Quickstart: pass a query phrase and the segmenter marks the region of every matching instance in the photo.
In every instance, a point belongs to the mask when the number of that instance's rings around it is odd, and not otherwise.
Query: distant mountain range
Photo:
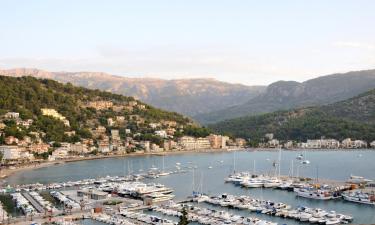
[[[216,124],[210,125],[213,130],[237,136],[251,139],[255,141],[260,141],[266,133],[274,133],[276,138],[283,140],[299,140],[304,141],[307,139],[316,139],[324,136],[328,138],[335,138],[341,140],[348,137],[371,141],[375,140],[375,89],[352,98],[339,102],[317,107],[307,107],[284,111],[280,111],[253,116],[249,116],[223,121]]]
[[[347,99],[375,88],[375,70],[358,71],[341,74],[328,75],[305,81],[301,83],[293,81],[279,81],[266,86],[249,86],[222,82],[212,79],[186,79],[168,80],[149,78],[131,78],[96,72],[48,72],[43,70],[19,68],[20,69],[0,70],[0,75],[17,76],[31,75],[35,77],[53,79],[65,83],[69,82],[73,84],[93,89],[98,89],[134,97],[154,106],[171,111],[178,112],[191,117],[203,124],[208,124],[233,118],[295,108],[328,104]]]
[[[315,106],[320,105],[327,104],[347,99],[372,89],[375,88],[375,70],[368,70],[364,71],[360,71],[324,76],[309,80],[301,83],[293,81],[280,81],[270,84],[264,92],[243,104],[233,106],[213,112],[195,115],[194,118],[202,123],[213,123],[224,120],[249,115],[253,115],[281,110],[291,109],[297,107]]]
[[[168,80],[149,78],[130,78],[121,76],[117,76],[98,72],[51,72],[35,69],[18,68],[9,70],[0,70],[0,75],[15,76],[23,76],[28,75],[41,78],[53,79],[65,83],[69,82],[75,85],[93,89],[98,89],[115,93],[134,97],[154,106],[164,109],[181,113],[193,117],[197,114],[210,112],[237,105],[242,104],[263,92],[266,86],[249,86],[222,82],[212,79],[188,79]]]

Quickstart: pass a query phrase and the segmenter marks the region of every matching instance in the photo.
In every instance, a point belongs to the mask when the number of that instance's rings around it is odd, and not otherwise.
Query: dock
[[[45,213],[45,209],[31,196],[28,192],[23,192],[22,194],[32,205],[39,213],[43,213],[43,214]]]

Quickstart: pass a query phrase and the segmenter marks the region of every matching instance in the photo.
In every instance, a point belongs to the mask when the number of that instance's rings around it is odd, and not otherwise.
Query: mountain
[[[212,79],[186,79],[168,80],[149,78],[130,78],[103,73],[95,72],[48,72],[43,70],[19,68],[20,69],[0,70],[0,74],[11,76],[23,76],[27,75],[42,78],[53,79],[65,83],[69,82],[75,85],[93,89],[98,89],[115,93],[134,97],[154,106],[164,109],[181,113],[185,115],[192,116],[201,113],[205,113],[244,103],[263,92],[266,86],[247,86],[239,84],[233,84],[222,82]]]
[[[194,116],[195,119],[203,123],[213,123],[227,119],[245,116],[290,109],[297,107],[315,106],[332,103],[346,99],[375,88],[375,70],[366,70],[364,71],[359,71],[342,74],[335,74],[316,78],[301,83],[293,81],[278,81],[268,86],[265,92],[249,100],[246,103],[213,112],[200,114]]]
[[[47,79],[38,79],[31,77],[14,77],[0,76],[0,106],[1,132],[5,137],[14,136],[21,140],[26,136],[34,136],[35,132],[46,142],[56,141],[75,142],[88,138],[92,138],[92,133],[100,126],[105,127],[104,133],[108,135],[111,129],[118,129],[122,138],[131,137],[143,140],[148,140],[159,144],[162,140],[158,137],[154,135],[155,127],[151,123],[158,124],[158,129],[163,129],[172,128],[180,133],[182,127],[189,127],[200,128],[193,121],[186,117],[174,112],[169,112],[152,107],[139,101],[134,100],[134,98],[97,90],[92,90],[80,87],[76,87],[71,84],[63,84],[53,80]],[[19,117],[12,114],[7,116],[8,112],[15,112],[19,113]],[[131,133],[125,131],[129,129]]]
[[[216,131],[241,137],[253,139],[256,142],[261,140],[266,133],[274,133],[276,138],[283,140],[299,140],[304,141],[307,139],[315,139],[324,136],[328,138],[335,138],[341,140],[348,137],[370,141],[375,140],[375,89],[352,98],[335,103],[317,107],[307,107],[284,111],[280,111],[253,116],[248,116],[224,121],[211,125],[210,128]]]

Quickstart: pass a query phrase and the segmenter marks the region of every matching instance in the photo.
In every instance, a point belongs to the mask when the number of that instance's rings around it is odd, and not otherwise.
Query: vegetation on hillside
[[[246,138],[251,140],[255,143],[262,141],[266,133],[273,133],[277,139],[284,140],[290,140],[305,141],[308,139],[317,139],[323,137],[341,140],[348,137],[356,139],[362,139],[367,141],[371,141],[375,140],[375,127],[373,123],[375,120],[375,111],[374,102],[375,89],[353,98],[340,102],[325,106],[319,107],[302,108],[293,110],[281,111],[254,116],[242,117],[221,122],[210,126],[214,131],[231,134],[235,136]]]
[[[92,90],[80,87],[76,87],[69,83],[63,84],[52,80],[44,79],[38,79],[31,77],[20,77],[16,78],[12,77],[0,76],[0,116],[8,112],[19,112],[21,120],[32,119],[33,123],[27,128],[16,124],[14,120],[3,120],[6,126],[4,130],[4,135],[0,139],[2,143],[5,136],[13,136],[19,139],[23,139],[26,135],[33,138],[32,132],[40,132],[44,133],[43,140],[49,142],[53,141],[58,142],[76,142],[83,138],[91,138],[93,134],[89,131],[100,125],[108,127],[107,120],[118,116],[123,116],[126,122],[124,126],[117,126],[121,134],[125,134],[125,129],[130,129],[134,132],[139,132],[148,131],[147,124],[162,121],[174,121],[179,125],[193,124],[190,119],[177,113],[164,111],[142,103],[133,98],[98,90]],[[88,101],[109,101],[116,105],[123,106],[134,100],[145,108],[135,108],[131,110],[124,109],[118,110],[111,108],[99,110],[86,106]],[[62,121],[50,116],[42,115],[41,108],[49,108],[54,109],[69,121],[70,126],[66,126]],[[66,133],[74,131],[73,135]]]

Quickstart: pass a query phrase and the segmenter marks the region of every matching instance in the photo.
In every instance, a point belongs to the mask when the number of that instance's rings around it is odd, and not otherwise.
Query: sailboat
[[[165,164],[164,155],[162,158],[163,165],[162,166],[162,171],[157,175],[162,176],[166,176],[170,174],[170,173],[165,171]]]
[[[303,158],[306,158],[302,161],[302,164],[310,164],[310,161],[306,159],[307,158],[306,155],[306,150],[305,152],[305,157]]]

